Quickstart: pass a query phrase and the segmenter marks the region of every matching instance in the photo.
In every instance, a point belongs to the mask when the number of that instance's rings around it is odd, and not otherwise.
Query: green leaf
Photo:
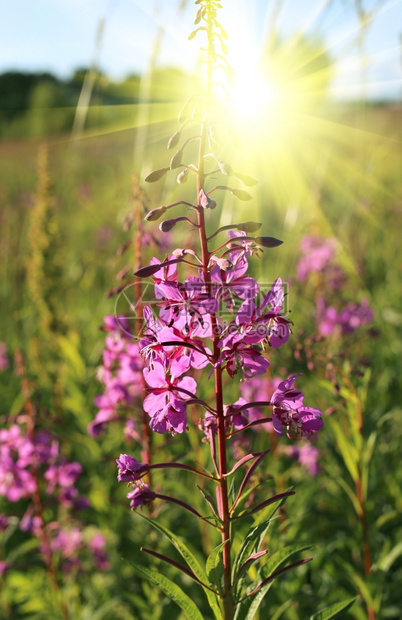
[[[148,580],[152,584],[157,586],[173,601],[184,611],[185,615],[188,620],[203,620],[203,617],[194,602],[184,593],[182,589],[169,579],[160,573],[139,565],[128,562],[138,574]]]
[[[342,487],[349,497],[353,505],[357,515],[360,515],[361,509],[357,496],[347,483],[342,477],[336,477],[335,479],[338,484]]]
[[[346,611],[353,606],[358,599],[358,597],[354,597],[344,601],[333,604],[320,611],[312,616],[311,616],[310,620],[328,620],[339,617],[340,614]]]
[[[23,408],[24,404],[26,400],[26,396],[21,392],[17,396],[13,402],[10,411],[9,410],[10,417],[20,412]]]
[[[286,563],[288,559],[295,555],[311,548],[311,545],[300,544],[296,544],[278,551],[265,563],[260,572],[263,581],[272,575],[274,580],[277,576],[273,575]],[[239,605],[235,616],[235,620],[253,620],[262,601],[271,586],[273,581],[265,583],[255,594],[243,600]],[[252,589],[258,587],[258,583],[254,583]],[[290,570],[293,566],[288,567]],[[281,570],[286,570],[286,568]]]
[[[378,568],[384,571],[388,571],[391,567],[394,562],[402,553],[402,542],[401,542],[391,549],[391,550],[381,561],[376,564],[375,568]]]
[[[210,554],[207,559],[206,566],[206,572],[210,583],[216,585],[221,592],[221,580],[223,573],[224,568],[223,565],[223,547],[229,542],[228,540],[221,543],[216,547],[213,550]]]
[[[140,516],[161,533],[167,537],[181,555],[193,572],[201,582],[207,585],[208,583],[208,579],[205,572],[194,555],[180,538],[168,529],[157,522],[147,517],[143,514]],[[205,587],[202,587],[207,597],[210,606],[217,620],[221,620],[221,615],[218,603],[217,602],[217,596],[212,591]]]
[[[237,574],[242,566],[249,556],[253,554],[259,548],[263,541],[272,519],[268,519],[261,524],[249,531],[233,563],[233,574],[232,579],[235,580]]]
[[[358,470],[357,466],[358,456],[354,447],[347,439],[344,434],[339,424],[333,419],[331,419],[332,423],[331,425],[334,431],[336,438],[338,448],[341,454],[345,464],[352,478],[356,482],[359,477]]]
[[[372,432],[367,440],[362,459],[361,466],[362,493],[365,501],[367,498],[368,485],[369,475],[369,471],[370,463],[374,450],[377,437],[377,432]]]
[[[236,575],[248,557],[258,550],[264,540],[266,533],[275,513],[287,499],[285,498],[281,498],[271,506],[268,515],[265,515],[264,521],[252,529],[247,535],[233,564],[233,580],[235,579]]]
[[[219,515],[218,508],[216,502],[213,497],[198,485],[197,486],[197,487],[210,507],[211,510],[214,515],[219,519]]]

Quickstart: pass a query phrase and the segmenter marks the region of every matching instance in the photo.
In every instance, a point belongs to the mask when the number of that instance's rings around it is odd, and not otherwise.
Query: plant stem
[[[224,585],[224,594],[222,598],[224,620],[232,620],[234,615],[234,607],[232,593],[231,566],[231,522],[226,474],[228,470],[227,465],[225,422],[223,403],[223,394],[222,371],[221,367],[217,366],[214,371],[217,420],[218,460],[218,476],[220,517],[222,521],[221,531],[223,547]],[[208,267],[210,256],[205,225],[204,210],[200,204],[197,205],[199,232],[202,256],[202,268],[207,291],[211,293],[211,275]],[[207,126],[207,115],[206,113],[202,127],[199,146],[197,181],[197,202],[205,180],[204,167],[205,142]],[[216,315],[211,313],[210,317],[213,345],[213,364],[215,365],[219,357],[218,336]],[[206,99],[208,103],[211,86],[212,66],[209,61],[208,66],[207,95]],[[208,58],[212,58],[211,53]]]
[[[141,263],[141,247],[143,227],[142,219],[143,219],[142,209],[144,200],[137,178],[133,178],[133,194],[135,214],[134,254],[134,271],[139,270]],[[147,413],[143,410],[141,424],[143,439],[141,455],[141,461],[149,466],[152,462],[152,442]],[[142,287],[141,278],[136,277],[134,286],[135,290],[136,302],[135,313],[137,332],[140,333],[139,323],[142,319],[143,312],[142,295]],[[147,483],[152,489],[152,479],[150,470],[146,474]],[[146,384],[142,377],[142,391],[145,392]]]

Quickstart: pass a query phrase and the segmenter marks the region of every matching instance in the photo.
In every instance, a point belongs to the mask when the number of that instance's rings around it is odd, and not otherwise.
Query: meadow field
[[[133,271],[156,257],[169,257],[174,247],[198,249],[192,226],[187,222],[164,234],[143,216],[152,209],[179,200],[194,201],[194,187],[177,185],[175,172],[156,183],[144,182],[150,171],[170,165],[165,143],[177,128],[176,118],[183,101],[161,97],[161,104],[93,109],[90,127],[75,137],[65,131],[42,138],[4,138],[0,143],[0,533],[0,617],[6,619],[145,620],[194,618],[131,565],[141,564],[172,580],[190,597],[205,620],[214,618],[205,595],[190,575],[140,550],[141,545],[181,562],[179,541],[175,550],[150,519],[184,539],[197,559],[210,555],[220,542],[219,535],[179,506],[161,499],[131,512],[124,485],[117,481],[116,458],[127,453],[142,462],[146,449],[153,462],[177,462],[211,471],[211,458],[196,403],[187,407],[188,432],[148,434],[142,411],[143,388],[122,406],[100,400],[105,388],[105,341],[104,316],[135,315],[138,292]],[[270,425],[251,427],[233,438],[228,457],[232,464],[250,452],[269,451],[258,471],[250,473],[252,485],[244,506],[293,489],[285,504],[281,502],[261,545],[278,574],[265,587],[269,591],[247,618],[298,620],[335,617],[336,610],[319,615],[320,610],[341,602],[337,617],[377,620],[402,617],[401,467],[402,337],[401,273],[402,185],[402,105],[319,102],[301,111],[290,110],[283,119],[268,111],[257,125],[239,125],[239,141],[221,143],[220,160],[229,159],[239,176],[223,182],[239,188],[242,173],[259,181],[247,189],[253,198],[245,203],[228,192],[219,194],[218,207],[208,212],[209,231],[235,222],[261,222],[261,233],[283,241],[283,246],[268,248],[250,264],[251,274],[266,292],[279,276],[286,292],[285,309],[293,324],[286,348],[268,347],[270,366],[264,375],[243,382],[238,374],[224,379],[225,396],[233,401],[258,392],[266,401],[286,377],[302,373],[298,381],[308,401],[322,412],[324,424],[316,438],[297,441],[276,434]],[[151,472],[155,492],[178,497],[204,516],[208,481],[198,489],[191,471]],[[236,529],[233,548],[238,548],[250,529],[262,523],[262,513],[248,515]],[[206,371],[194,370],[199,397],[208,401],[215,388]],[[245,587],[269,569],[252,564],[246,576]],[[281,568],[307,555],[313,559],[287,572]],[[150,300],[149,278],[142,278],[143,304]],[[100,409],[108,408],[110,418],[93,423]]]

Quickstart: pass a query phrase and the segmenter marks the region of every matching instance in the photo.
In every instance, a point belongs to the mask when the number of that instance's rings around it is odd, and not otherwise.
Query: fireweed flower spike
[[[233,522],[258,513],[271,503],[277,508],[292,492],[288,491],[267,498],[266,494],[244,508],[243,496],[248,493],[250,479],[269,451],[251,452],[233,463],[230,438],[246,432],[248,428],[272,422],[278,435],[285,432],[293,439],[312,436],[322,427],[321,411],[303,405],[303,393],[293,388],[296,374],[280,382],[272,397],[250,402],[243,397],[231,402],[224,395],[224,385],[236,376],[247,382],[263,376],[270,365],[265,353],[286,344],[290,336],[290,321],[283,312],[284,292],[279,277],[265,294],[248,272],[250,259],[279,246],[282,242],[274,237],[254,236],[262,224],[252,222],[234,223],[207,234],[206,222],[212,209],[219,209],[221,192],[227,192],[235,200],[251,200],[251,195],[241,189],[213,184],[216,177],[229,175],[230,164],[223,165],[218,153],[208,151],[218,148],[213,137],[215,127],[226,123],[214,101],[215,69],[226,67],[226,33],[218,21],[219,2],[215,0],[196,0],[199,7],[196,19],[197,28],[190,38],[201,32],[207,35],[206,74],[205,91],[187,102],[180,114],[180,124],[191,118],[194,135],[182,140],[181,129],[169,140],[169,148],[177,148],[169,167],[160,168],[147,176],[146,181],[154,183],[180,166],[191,172],[187,181],[194,180],[194,204],[178,200],[167,207],[191,209],[193,213],[191,224],[199,235],[199,249],[175,248],[162,260],[154,257],[148,265],[137,269],[134,275],[153,280],[155,300],[143,308],[144,328],[139,345],[139,353],[145,366],[142,373],[147,387],[142,409],[149,415],[151,428],[158,433],[184,433],[188,427],[187,408],[190,403],[198,409],[199,427],[203,440],[209,442],[213,472],[177,462],[151,464],[148,469],[182,468],[206,479],[202,490],[209,516],[205,517],[180,499],[154,491],[142,479],[148,468],[126,453],[117,458],[118,480],[132,485],[127,497],[134,510],[153,501],[172,502],[220,531],[220,544],[215,551],[215,565],[222,564],[222,579],[207,566],[208,578],[182,540],[175,545],[194,572],[197,567],[196,580],[203,588],[216,619],[232,620],[239,609],[240,617],[248,618],[254,595],[277,573],[269,575],[246,591],[243,568],[256,561],[264,561],[265,554],[259,551],[260,538],[251,532],[236,557],[233,548]],[[205,368],[205,381],[215,394],[209,403],[196,396],[200,382],[199,372]],[[200,618],[200,612],[183,592],[174,598],[186,611],[186,615]],[[193,140],[198,142],[198,161],[188,161],[187,144]],[[165,208],[156,207],[145,218],[152,222],[165,213]],[[189,570],[170,558],[155,554],[188,575]],[[176,540],[175,534],[155,524],[172,541]],[[218,311],[224,306],[230,319],[225,321]],[[236,173],[235,178],[247,184],[249,177]],[[113,393],[104,408],[113,410]],[[237,478],[243,467],[247,467],[240,484]],[[307,558],[287,566],[284,571],[311,558]],[[226,232],[226,237],[217,242],[215,237]],[[272,418],[264,412],[272,407]],[[233,483],[235,501],[229,490]],[[184,225],[184,217],[174,220]],[[210,493],[207,484],[216,487]],[[198,372],[196,381],[190,374]],[[124,383],[117,379],[115,387]],[[233,383],[227,393],[233,393]]]

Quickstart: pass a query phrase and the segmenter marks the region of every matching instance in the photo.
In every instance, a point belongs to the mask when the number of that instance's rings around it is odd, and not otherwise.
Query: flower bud
[[[215,258],[214,262],[215,262],[216,266],[217,264],[221,270],[226,271],[227,271],[232,268],[233,265],[232,265],[231,261],[228,260],[223,258]]]
[[[167,149],[171,149],[175,147],[178,143],[180,138],[181,132],[178,130],[171,136],[167,144]]]
[[[224,162],[220,161],[218,161],[218,165],[223,175],[229,176],[233,173],[232,168],[230,165]]]
[[[216,208],[216,203],[215,201],[210,199],[203,189],[201,189],[199,195],[199,205],[205,209],[207,208],[212,209]]]
[[[233,195],[240,200],[245,201],[251,200],[252,198],[252,196],[247,192],[243,190],[236,189],[232,189],[231,191],[232,195]]]
[[[160,223],[159,228],[162,232],[168,232],[174,228],[178,220],[176,219],[168,219],[170,220],[166,220]]]
[[[262,224],[263,223],[249,222],[244,222],[246,223],[241,223],[237,225],[237,229],[244,232],[249,233],[253,233],[257,231],[261,228]]]
[[[188,169],[185,169],[179,173],[177,177],[177,183],[181,184],[185,183],[188,179]]]
[[[172,158],[170,164],[170,169],[172,170],[179,167],[181,164],[183,152],[182,149],[179,149]]]
[[[167,209],[165,206],[160,206],[162,207],[155,208],[148,212],[145,217],[144,219],[147,221],[156,221],[166,213]]]
[[[137,270],[133,275],[140,278],[145,277],[149,277],[153,275],[163,268],[172,264],[177,264],[175,263],[182,262],[178,259],[174,259],[172,260],[168,260],[161,263],[154,264],[143,267]]]
[[[282,244],[284,242],[273,237],[255,237],[255,242],[260,245],[267,248],[273,248],[278,246]]]
[[[235,175],[234,176],[243,182],[244,185],[249,186],[255,186],[257,183],[257,181],[253,178],[247,175],[245,175],[241,174],[237,172],[233,174]]]
[[[145,177],[145,181],[148,182],[155,182],[157,181],[164,176],[169,169],[170,168],[162,168],[153,171],[146,176],[148,177]]]

